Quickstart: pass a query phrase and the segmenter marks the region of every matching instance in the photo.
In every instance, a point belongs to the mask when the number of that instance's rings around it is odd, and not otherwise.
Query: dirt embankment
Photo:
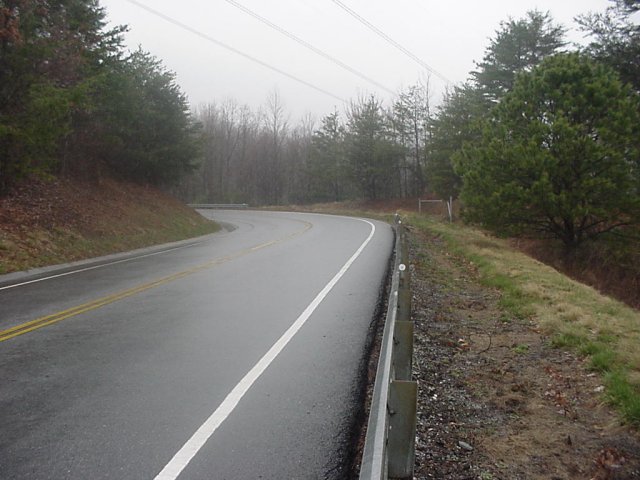
[[[480,285],[474,265],[449,253],[443,240],[436,236],[416,229],[412,233],[411,254],[416,270],[413,276],[415,334],[414,375],[419,382],[419,408],[416,457],[416,479],[528,479],[543,480],[577,479],[618,480],[640,478],[640,437],[636,431],[623,425],[614,411],[605,404],[601,377],[588,369],[587,361],[571,353],[552,348],[548,338],[530,321],[509,317],[498,305],[499,291]]]
[[[107,254],[202,235],[216,230],[217,226],[173,198],[153,188],[107,179],[88,183],[64,179],[30,179],[19,184],[7,195],[0,199],[0,274]]]

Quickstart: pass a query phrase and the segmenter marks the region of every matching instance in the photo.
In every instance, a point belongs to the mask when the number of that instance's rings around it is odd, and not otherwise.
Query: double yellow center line
[[[225,263],[245,255],[286,241],[300,235],[311,228],[311,224],[304,221],[305,227],[301,230],[280,239],[260,244],[208,262],[177,273],[166,276],[159,279],[88,302],[53,314],[47,315],[25,323],[0,331],[0,342],[5,341],[43,327],[54,324],[63,320],[98,308],[137,294],[183,278],[209,268]]]

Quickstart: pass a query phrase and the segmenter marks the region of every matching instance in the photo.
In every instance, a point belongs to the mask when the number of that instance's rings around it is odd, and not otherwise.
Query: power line
[[[308,82],[284,71],[261,60],[243,52],[189,26],[150,7],[136,0],[125,0],[168,22],[221,47],[280,74],[317,91],[345,103],[347,102],[340,97],[330,92]]]
[[[364,80],[394,95],[397,93],[353,68],[336,58],[323,51],[306,41],[258,14],[247,7],[234,0],[224,0],[228,3],[239,9],[287,37],[296,42],[320,56],[328,60]]]
[[[339,0],[331,0],[337,5],[344,10],[379,36],[413,60],[425,69],[443,80],[449,84],[453,84],[453,82],[430,66],[425,62],[389,36],[384,32]]]

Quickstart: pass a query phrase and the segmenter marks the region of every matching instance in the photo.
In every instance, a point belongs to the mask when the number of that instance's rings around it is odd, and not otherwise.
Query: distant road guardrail
[[[240,204],[188,204],[188,206],[197,209],[245,209],[249,208],[249,205],[245,203]]]
[[[413,338],[414,325],[411,321],[411,293],[405,227],[397,215],[396,220],[396,252],[391,289],[378,362],[359,478],[361,480],[380,480],[413,478],[415,453],[415,443],[417,400],[417,382],[411,380],[412,376]]]

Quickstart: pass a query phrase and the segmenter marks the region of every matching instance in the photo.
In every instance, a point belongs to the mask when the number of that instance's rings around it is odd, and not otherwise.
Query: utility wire
[[[330,92],[308,82],[252,56],[241,51],[191,27],[148,6],[136,0],[125,0],[168,22],[219,46],[245,58],[259,64],[264,67],[276,72],[293,80],[315,90],[331,97],[341,102],[345,103],[346,101],[340,97]]]
[[[366,81],[384,90],[393,95],[397,92],[395,92],[353,68],[336,58],[323,51],[306,41],[258,14],[247,7],[234,0],[224,0],[228,3],[239,9],[287,37],[322,57]]]
[[[384,32],[339,0],[331,0],[337,5],[344,10],[379,36],[413,60],[425,69],[440,78],[448,84],[453,84],[453,82],[430,66],[425,62],[389,36]]]

